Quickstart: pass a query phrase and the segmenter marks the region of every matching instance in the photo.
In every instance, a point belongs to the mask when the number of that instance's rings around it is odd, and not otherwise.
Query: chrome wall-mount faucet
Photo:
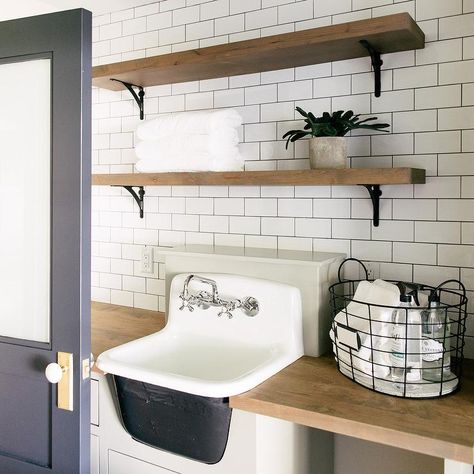
[[[191,274],[185,280],[182,292],[179,296],[182,301],[182,306],[178,309],[183,310],[186,308],[191,312],[195,310],[194,305],[205,310],[212,306],[221,308],[218,314],[219,318],[223,315],[227,316],[229,319],[233,318],[233,310],[240,309],[248,316],[252,317],[257,315],[259,311],[259,302],[253,297],[247,297],[242,300],[238,299],[226,300],[220,298],[218,293],[216,281],[197,275]],[[189,294],[189,283],[193,280],[209,285],[211,288],[211,292],[207,291],[201,291],[196,294]]]

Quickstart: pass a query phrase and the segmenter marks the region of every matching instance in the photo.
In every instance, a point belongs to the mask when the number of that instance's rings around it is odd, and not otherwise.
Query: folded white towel
[[[185,139],[192,134],[210,134],[211,132],[224,133],[229,129],[237,129],[242,123],[242,118],[236,110],[232,109],[174,113],[162,115],[154,119],[143,122],[137,127],[137,137],[141,140],[158,140],[172,136],[179,137]]]
[[[142,173],[165,172],[188,172],[211,171],[243,171],[243,160],[230,158],[224,159],[218,159],[214,158],[208,154],[202,153],[198,154],[194,154],[185,161],[178,158],[176,155],[163,157],[158,160],[154,159],[146,159],[138,161],[135,165],[136,170]]]
[[[220,157],[225,158],[229,157],[237,159],[240,157],[238,146],[238,136],[237,131],[233,129],[229,129],[225,134],[194,134],[184,137],[171,137],[164,139],[154,141],[146,140],[138,143],[135,148],[135,152],[139,159],[160,159],[166,156],[177,155],[181,161],[185,162],[191,156],[197,154],[208,154],[218,158]]]
[[[239,138],[237,127],[242,124],[242,117],[233,108],[214,111],[176,113],[163,115],[155,119],[140,124],[137,129],[137,137],[142,140],[136,145],[135,150],[139,160],[135,165],[138,172],[147,172],[240,171],[244,170],[244,160],[238,148]]]
[[[219,153],[212,152],[206,135],[193,135],[184,140],[179,140],[169,143],[165,141],[144,141],[137,144],[135,151],[140,160],[135,165],[137,171],[142,172],[216,171],[242,171],[244,167],[244,160],[237,146],[222,147]]]

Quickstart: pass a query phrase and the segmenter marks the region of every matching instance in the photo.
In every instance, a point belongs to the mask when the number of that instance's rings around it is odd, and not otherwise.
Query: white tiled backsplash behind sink
[[[247,186],[167,186],[146,188],[145,219],[139,219],[135,202],[123,189],[106,186],[94,188],[93,215],[93,299],[102,301],[163,311],[164,307],[164,267],[157,260],[153,275],[141,273],[140,257],[144,244],[156,247],[186,244],[222,245],[340,252],[366,260],[380,262],[380,277],[436,283],[448,278],[462,278],[474,302],[474,2],[470,0],[423,0],[405,1],[383,0],[214,0],[166,0],[139,7],[94,17],[94,64],[103,64],[400,12],[408,11],[426,33],[426,49],[383,55],[381,98],[374,98],[370,58],[364,58],[247,75],[146,88],[145,107],[146,119],[165,112],[228,107],[236,107],[245,119],[240,134],[247,170],[298,169],[308,167],[308,145],[301,139],[286,150],[281,135],[301,123],[294,109],[296,105],[317,114],[326,110],[353,109],[357,113],[370,114],[392,124],[391,134],[355,134],[348,139],[352,167],[378,167],[409,166],[427,169],[426,185],[382,186],[380,227],[372,227],[372,208],[365,189],[355,186],[283,187]],[[129,93],[93,89],[93,164],[95,173],[133,172],[134,161],[134,131],[139,121],[137,108]],[[467,355],[474,358],[474,329],[471,315],[468,320]]]

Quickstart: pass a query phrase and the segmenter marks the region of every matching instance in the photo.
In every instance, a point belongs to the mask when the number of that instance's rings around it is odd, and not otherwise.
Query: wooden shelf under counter
[[[440,398],[423,400],[403,399],[377,393],[360,386],[339,373],[332,355],[317,358],[304,356],[252,390],[237,396],[230,397],[231,408],[282,419],[311,427],[429,455],[450,459],[468,464],[474,464],[474,361],[465,360],[462,387],[459,392]],[[100,303],[92,303],[92,353],[97,357],[101,352],[129,341],[161,330],[165,324],[164,314],[157,312]]]

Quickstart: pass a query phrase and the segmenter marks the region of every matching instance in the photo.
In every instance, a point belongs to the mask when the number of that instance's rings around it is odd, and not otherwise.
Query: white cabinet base
[[[463,463],[456,461],[445,459],[444,466],[444,474],[473,474],[474,472],[473,465]]]
[[[96,408],[91,426],[91,474],[127,474],[131,473],[152,474],[334,474],[334,434],[313,429],[274,418],[256,415],[238,410],[233,411],[230,433],[227,449],[221,462],[214,465],[208,465],[147,446],[132,439],[122,426],[108,382],[106,377],[94,373],[94,388],[92,402]],[[444,459],[444,474],[474,474],[472,465]]]
[[[113,450],[109,449],[108,454],[108,468],[109,466],[108,474],[129,474],[133,473],[140,474],[175,474],[175,472],[143,461],[120,453]]]
[[[90,474],[99,474],[99,438],[97,435],[91,434],[91,442],[90,455],[91,457],[90,462]]]

